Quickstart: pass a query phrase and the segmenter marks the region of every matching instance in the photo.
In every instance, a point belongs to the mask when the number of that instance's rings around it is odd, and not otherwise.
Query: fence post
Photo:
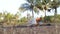
[[[3,27],[4,33],[5,34],[7,34],[6,31],[5,27],[4,29]]]
[[[57,31],[58,26],[55,22],[56,33],[57,34],[58,34],[58,29]]]
[[[15,34],[14,27],[12,27],[13,29],[13,34]]]
[[[12,29],[13,27],[13,34],[16,34],[16,29],[13,25]]]

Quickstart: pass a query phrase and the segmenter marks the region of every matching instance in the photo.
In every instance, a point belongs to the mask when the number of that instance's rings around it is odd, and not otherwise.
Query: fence
[[[0,34],[60,34],[60,25],[55,25],[51,26],[43,26],[31,27],[1,27],[0,30]]]

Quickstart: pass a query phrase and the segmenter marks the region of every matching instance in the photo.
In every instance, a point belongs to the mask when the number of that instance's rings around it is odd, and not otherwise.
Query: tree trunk
[[[34,13],[32,8],[32,18],[34,18]]]
[[[56,21],[57,13],[57,8],[55,7],[54,19],[54,21]]]
[[[31,9],[32,13],[32,18],[34,18],[34,16],[33,7],[34,7],[31,3],[31,5],[32,11]]]
[[[57,13],[57,8],[55,8],[54,18],[55,17],[56,19]]]
[[[28,10],[27,12],[27,20],[28,18]]]
[[[44,22],[46,22],[46,9],[45,12]]]
[[[46,16],[46,9],[45,11],[45,18]]]

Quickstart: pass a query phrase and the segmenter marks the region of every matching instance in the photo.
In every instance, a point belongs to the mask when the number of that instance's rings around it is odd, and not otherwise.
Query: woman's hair
[[[36,18],[36,22],[39,23],[42,19],[43,18]]]

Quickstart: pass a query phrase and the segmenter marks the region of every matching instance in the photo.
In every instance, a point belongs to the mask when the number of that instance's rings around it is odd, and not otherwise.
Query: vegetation
[[[32,13],[32,17],[34,17],[34,12],[38,14],[39,12],[39,10],[41,10],[45,12],[45,17],[41,17],[43,18],[42,21],[47,22],[53,23],[54,22],[60,22],[60,15],[57,14],[57,8],[60,7],[60,0],[25,0],[28,2],[23,4],[22,4],[20,8],[19,6],[19,9],[20,11],[25,12],[27,10],[30,10]],[[5,13],[0,13],[0,24],[5,25],[3,24],[12,25],[17,25],[26,24],[27,23],[29,19],[30,19],[32,18],[28,17],[28,11],[27,12],[27,17],[24,17],[20,19],[19,18],[20,15],[19,12],[14,15],[9,13],[3,12]],[[50,13],[51,8],[53,10],[54,9],[55,10],[54,15],[55,16],[46,16],[46,11],[49,11]],[[49,8],[50,8],[50,9],[49,10]],[[27,18],[28,18],[28,19],[27,20]]]
[[[46,17],[46,11],[47,11],[51,12],[49,11],[52,9],[55,9],[55,12],[54,17],[58,16],[57,15],[57,8],[58,8],[60,4],[60,0],[27,0],[28,3],[22,4],[22,6],[18,9],[21,10],[25,10],[23,11],[28,10],[32,11],[32,16],[34,17],[33,11],[36,11],[34,12],[39,13],[39,10],[43,10],[45,13],[45,17]],[[49,8],[51,8],[50,10]],[[54,19],[54,20],[55,20],[56,19]],[[45,18],[44,18],[44,19],[45,19]]]
[[[21,18],[19,21],[20,25],[25,24],[28,22],[28,19],[25,17]]]
[[[57,21],[55,20],[57,16],[57,9],[60,5],[60,0],[53,0],[50,4],[50,8],[55,9],[55,11],[54,15],[55,19],[53,20]]]
[[[19,16],[17,12],[15,15],[8,13],[3,12],[5,13],[0,13],[0,24],[3,25],[21,25],[27,23],[28,19],[25,17],[24,17],[20,19],[19,20],[20,16],[19,18],[20,14]]]
[[[45,19],[47,23],[50,22],[51,23],[56,23],[54,22],[59,23],[60,23],[60,15],[57,15],[56,19],[54,16],[46,16],[46,19]],[[54,21],[54,17],[55,19],[57,21]],[[44,18],[44,17],[43,16],[43,18]]]
[[[26,0],[28,3],[22,4],[22,6],[19,9],[21,11],[22,10],[22,11],[29,10],[32,11],[32,17],[34,17],[34,12],[36,13],[39,13],[39,11],[37,6],[35,6],[36,4],[34,3],[37,2],[35,0]],[[35,2],[34,1],[35,1]],[[34,11],[34,12],[33,12]]]

